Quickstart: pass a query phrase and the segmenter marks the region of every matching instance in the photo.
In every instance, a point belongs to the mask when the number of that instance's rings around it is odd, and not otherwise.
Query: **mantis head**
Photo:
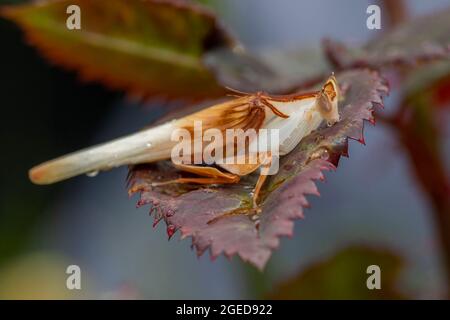
[[[322,116],[327,122],[330,125],[332,125],[339,121],[340,119],[338,107],[339,95],[339,90],[336,78],[332,74],[326,82],[320,91],[317,100],[317,104],[318,110]]]

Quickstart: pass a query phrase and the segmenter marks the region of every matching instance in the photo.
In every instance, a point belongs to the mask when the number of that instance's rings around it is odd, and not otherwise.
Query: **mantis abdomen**
[[[169,158],[172,148],[176,143],[171,140],[171,134],[174,129],[174,124],[171,122],[159,126],[141,131],[115,140],[78,151],[43,163],[31,169],[29,175],[31,180],[37,184],[49,184],[70,178],[81,174],[92,173],[93,175],[100,170],[106,170],[123,165],[138,164],[138,163],[151,162]]]

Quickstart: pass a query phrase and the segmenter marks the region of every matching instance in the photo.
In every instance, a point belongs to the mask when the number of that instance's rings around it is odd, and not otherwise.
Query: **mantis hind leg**
[[[174,164],[176,168],[182,171],[192,173],[197,175],[200,177],[186,177],[160,182],[156,182],[152,183],[152,186],[157,186],[180,183],[189,183],[205,185],[210,184],[234,184],[240,182],[240,176],[236,174],[224,172],[214,167],[198,166],[194,165]],[[252,201],[253,208],[257,213],[261,213],[261,209],[258,205],[258,200],[260,193],[262,187],[267,178],[267,172],[271,165],[272,159],[271,153],[267,152],[262,162],[257,166],[261,168],[261,172],[253,190]]]
[[[260,170],[260,174],[254,188],[252,192],[252,207],[258,214],[261,210],[258,205],[258,201],[261,190],[263,185],[267,178],[270,169],[272,165],[273,160],[272,151],[259,153],[257,163],[251,164],[220,164],[220,166],[228,171],[240,176],[244,176],[253,172],[259,168]]]
[[[267,175],[261,173],[257,181],[254,189],[253,190],[253,195],[252,199],[253,203],[253,207],[257,212],[257,213],[261,212],[261,210],[258,205],[257,201],[262,187],[267,177]]]
[[[192,173],[200,177],[185,177],[171,180],[167,181],[159,182],[152,183],[152,186],[158,186],[177,183],[181,183],[206,184],[231,184],[238,183],[240,179],[238,175],[230,173],[223,172],[216,168],[212,167],[178,164],[173,164],[176,168],[182,171]]]
[[[258,179],[253,190],[253,198],[252,196],[253,203],[253,207],[256,211],[257,213],[261,213],[261,209],[258,204],[258,199],[263,185],[267,178],[269,170],[270,170],[272,164],[273,158],[271,152],[268,152],[264,154],[264,155],[261,162],[261,166],[260,169],[261,171]]]

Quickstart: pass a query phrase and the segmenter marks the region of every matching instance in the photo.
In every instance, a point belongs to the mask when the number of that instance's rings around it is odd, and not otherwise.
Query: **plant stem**
[[[381,3],[384,10],[387,14],[386,14],[388,22],[389,28],[392,28],[400,24],[408,19],[409,15],[408,8],[406,4],[403,0],[382,0]]]

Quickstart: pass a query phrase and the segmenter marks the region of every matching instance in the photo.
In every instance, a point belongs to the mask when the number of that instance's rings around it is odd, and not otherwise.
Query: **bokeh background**
[[[136,199],[128,197],[125,182],[126,168],[103,172],[94,178],[80,177],[51,186],[35,186],[28,181],[27,170],[35,164],[88,145],[106,141],[137,130],[162,116],[170,106],[156,99],[144,104],[128,100],[123,94],[106,89],[100,85],[78,81],[76,74],[51,65],[23,41],[22,32],[11,22],[0,19],[1,48],[0,53],[1,154],[0,225],[0,298],[40,298],[221,299],[278,297],[297,286],[303,297],[330,297],[377,298],[341,280],[365,282],[365,269],[370,260],[386,265],[386,274],[393,278],[392,291],[378,297],[442,298],[445,294],[445,278],[441,250],[430,206],[411,174],[409,161],[386,125],[365,126],[367,147],[351,141],[348,159],[342,159],[337,172],[327,174],[327,182],[318,184],[322,197],[310,197],[312,207],[306,210],[306,219],[296,222],[294,238],[282,240],[263,274],[234,257],[231,261],[221,256],[212,263],[207,255],[197,258],[188,240],[178,241],[177,236],[168,242],[163,224],[153,229],[148,207],[135,209]],[[378,31],[367,30],[366,23],[368,1],[229,0],[220,2],[206,1],[218,14],[226,26],[249,50],[294,49],[319,46],[325,36],[359,45],[378,35]],[[407,0],[407,4],[411,18],[450,6],[449,0]],[[82,272],[82,291],[70,291],[65,288],[66,267],[72,264],[80,265]],[[397,101],[398,97],[394,91],[386,100],[386,113]],[[450,151],[448,125],[444,142],[447,161]],[[1,5],[21,1],[0,1]]]

